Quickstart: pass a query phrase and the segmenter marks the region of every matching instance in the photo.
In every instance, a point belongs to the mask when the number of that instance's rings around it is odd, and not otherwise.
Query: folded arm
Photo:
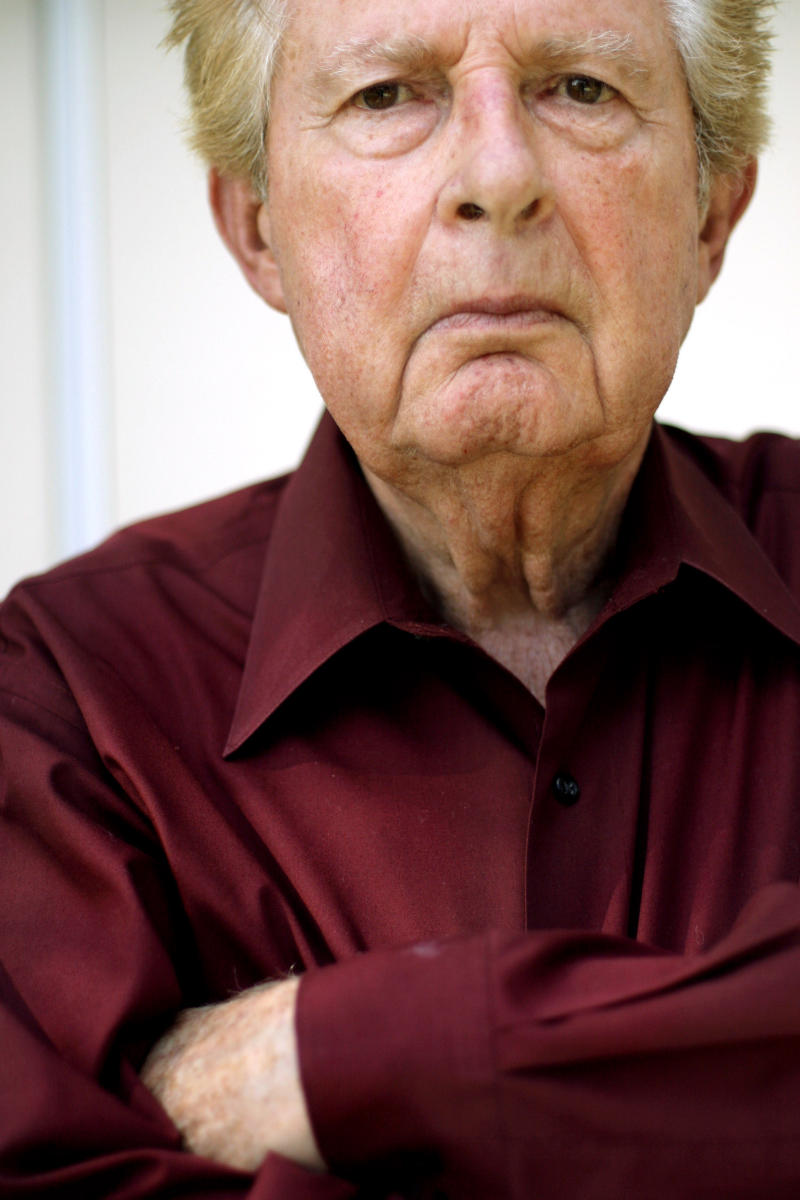
[[[682,1195],[790,1196],[800,1183],[800,889],[777,884],[755,897],[728,938],[706,953],[688,956],[660,952],[630,941],[591,933],[492,934],[365,955],[296,980],[251,989],[230,1003],[184,1013],[147,1060],[143,1076],[183,1133],[188,1148],[221,1162],[252,1169],[273,1149],[312,1169],[322,1166],[308,1110],[325,1157],[339,1174],[359,1182],[424,1177],[455,1197],[514,1197],[539,1197],[645,1194],[655,1200]],[[296,1003],[305,1089],[300,1085],[294,1029]]]
[[[187,1150],[225,1165],[247,1171],[256,1171],[271,1150],[314,1170],[325,1168],[312,1134],[299,1074],[294,1023],[298,979],[290,979],[254,987],[228,1002],[184,1011],[152,1050],[143,1067],[142,1078],[181,1133]]]

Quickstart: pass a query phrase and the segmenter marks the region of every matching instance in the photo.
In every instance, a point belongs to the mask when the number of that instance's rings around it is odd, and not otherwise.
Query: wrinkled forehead
[[[524,58],[538,41],[560,38],[576,40],[605,33],[629,40],[651,59],[677,56],[666,0],[489,0],[404,0],[403,5],[394,0],[284,0],[287,20],[284,42],[287,55],[310,59],[331,54],[352,44],[415,36],[457,60],[467,50],[470,39],[495,38],[513,54]]]

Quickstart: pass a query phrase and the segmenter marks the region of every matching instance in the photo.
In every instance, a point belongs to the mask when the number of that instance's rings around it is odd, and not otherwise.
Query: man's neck
[[[610,460],[604,470],[598,471],[597,454],[586,451],[543,461],[497,458],[463,468],[428,472],[416,468],[397,487],[365,470],[375,497],[396,533],[425,593],[443,616],[511,670],[542,701],[549,676],[595,619],[610,593],[609,571],[622,513],[645,449],[649,430],[615,456],[604,449]]]

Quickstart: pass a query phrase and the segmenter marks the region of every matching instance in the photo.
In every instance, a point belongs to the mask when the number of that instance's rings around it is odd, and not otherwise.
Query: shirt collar
[[[397,545],[361,473],[357,460],[329,415],[325,413],[300,467],[290,478],[282,494],[268,546],[239,695],[225,751],[232,754],[312,674],[343,647],[368,630],[386,622],[425,626],[433,617],[402,558]]]
[[[800,606],[732,503],[699,465],[697,453],[705,444],[669,427],[655,425],[648,449],[627,506],[622,538],[626,553],[610,605],[617,612],[674,580],[683,566],[699,571],[744,602],[748,607],[782,633],[800,645]]]
[[[357,637],[385,622],[426,633],[443,629],[422,596],[344,438],[326,412],[303,461],[282,492],[267,551],[239,695],[225,751],[232,754],[319,667]],[[800,608],[740,516],[676,439],[656,425],[627,506],[620,534],[616,586],[601,621],[674,582],[682,565],[699,570],[722,585],[773,626],[800,644]]]

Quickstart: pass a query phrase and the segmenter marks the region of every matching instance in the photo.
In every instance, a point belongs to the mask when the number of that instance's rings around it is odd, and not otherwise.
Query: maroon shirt
[[[428,609],[344,443],[327,417],[296,474],[139,526],[11,593],[0,621],[0,955],[0,1195],[48,1197],[250,1197],[254,1200],[327,1200],[359,1194],[497,1198],[786,1197],[800,1195],[800,446],[767,434],[740,445],[657,429],[626,509],[608,606],[551,678],[544,710],[514,677]],[[254,1179],[190,1156],[136,1073],[148,1049],[181,1007],[212,1001],[291,969],[308,970],[299,992],[298,1030],[303,1078],[318,1140],[334,1175],[316,1176],[271,1155]]]

